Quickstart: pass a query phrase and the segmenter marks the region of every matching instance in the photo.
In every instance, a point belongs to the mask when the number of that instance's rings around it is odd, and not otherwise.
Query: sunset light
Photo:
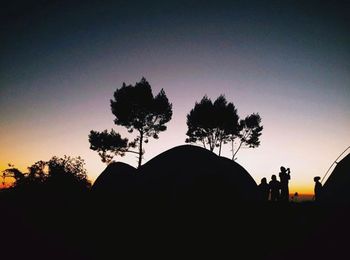
[[[214,252],[235,252],[244,259],[312,259],[315,251],[324,250],[326,259],[334,259],[333,248],[342,248],[341,232],[349,229],[348,220],[350,205],[349,189],[350,133],[350,1],[313,0],[303,1],[294,0],[170,1],[75,1],[17,0],[4,2],[0,8],[0,223],[13,222],[2,231],[13,243],[4,248],[0,239],[0,248],[15,255],[28,252],[27,259],[51,259],[123,259],[120,247],[130,256],[142,252],[142,258],[154,257],[154,247],[161,258],[182,258],[181,250],[191,249],[195,258],[210,257],[205,251],[215,247]],[[238,243],[222,239],[227,237],[239,239]]]

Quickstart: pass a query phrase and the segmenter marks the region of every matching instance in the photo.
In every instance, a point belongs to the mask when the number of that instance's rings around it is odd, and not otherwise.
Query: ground
[[[233,203],[229,205],[214,204],[209,207],[192,204],[186,205],[142,205],[123,203],[112,201],[103,201],[88,194],[83,196],[57,199],[6,196],[0,195],[1,212],[0,221],[2,225],[1,234],[1,247],[2,255],[7,255],[12,259],[34,258],[41,259],[106,259],[122,257],[150,257],[154,258],[187,257],[234,257],[243,256],[245,260],[252,257],[260,259],[337,259],[347,253],[347,235],[350,230],[348,222],[350,212],[348,207],[336,205],[330,206],[318,205],[312,202],[281,204],[271,203],[256,205],[240,205]]]

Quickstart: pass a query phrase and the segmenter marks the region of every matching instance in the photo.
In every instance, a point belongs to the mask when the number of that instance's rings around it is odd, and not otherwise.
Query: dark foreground
[[[350,214],[349,207],[316,205],[310,202],[301,203],[254,205],[238,205],[234,202],[223,205],[215,202],[209,205],[204,203],[200,206],[196,202],[170,206],[159,203],[151,205],[132,201],[124,203],[93,197],[89,194],[59,198],[47,198],[0,193],[0,241],[1,259],[116,259],[141,258],[145,259],[194,258],[205,258],[258,259],[340,259],[348,254],[348,241]]]

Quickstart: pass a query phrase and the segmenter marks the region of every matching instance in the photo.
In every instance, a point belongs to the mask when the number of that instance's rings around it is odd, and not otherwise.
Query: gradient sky
[[[247,169],[258,184],[263,176],[269,179],[272,174],[277,174],[281,165],[291,168],[290,192],[313,193],[313,176],[323,175],[334,160],[350,143],[350,32],[349,27],[350,3],[334,1],[229,1],[235,3],[196,1],[181,1],[162,3],[152,2],[148,4],[128,1],[89,2],[77,1],[74,5],[61,3],[57,1],[10,1],[1,9],[0,78],[0,170],[5,169],[9,161],[22,170],[39,160],[47,160],[56,155],[82,156],[85,160],[90,180],[94,180],[105,167],[97,153],[89,149],[88,135],[90,130],[114,129],[125,134],[125,129],[114,125],[109,102],[116,88],[121,87],[122,83],[133,84],[144,76],[151,83],[154,95],[163,87],[173,106],[173,117],[166,132],[160,134],[160,140],[152,140],[146,146],[145,162],[160,153],[174,146],[184,144],[186,129],[186,113],[206,94],[213,99],[222,94],[235,104],[241,117],[259,111],[264,127],[260,148],[239,151],[237,162]],[[138,161],[132,153],[120,160],[136,166]],[[228,146],[222,155],[231,157]]]

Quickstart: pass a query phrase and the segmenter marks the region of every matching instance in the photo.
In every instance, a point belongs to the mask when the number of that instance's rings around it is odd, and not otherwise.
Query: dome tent
[[[102,194],[118,195],[117,194],[129,193],[133,191],[136,181],[136,169],[128,164],[120,162],[111,162],[106,168],[98,177],[95,181],[92,187],[92,191],[95,193]]]
[[[350,154],[349,154],[341,160],[334,169],[332,173],[327,180],[323,187],[320,202],[333,203],[338,203],[350,205],[350,195],[349,191],[350,183]]]
[[[138,205],[158,205],[159,202],[167,204],[175,202],[182,204],[190,203],[207,204],[211,202],[215,205],[220,203],[231,204],[242,202],[251,202],[258,201],[257,186],[254,180],[244,168],[237,163],[229,159],[218,156],[212,152],[201,147],[189,145],[184,145],[175,147],[164,152],[155,157],[143,165],[138,169],[124,163],[119,162],[110,164],[101,174],[96,180],[91,190],[97,194],[108,194],[111,199],[115,198],[119,198],[126,201],[133,198],[133,203],[141,203]]]
[[[138,169],[138,175],[142,184],[143,193],[150,195],[183,202],[189,201],[196,202],[220,202],[225,203],[225,201],[230,203],[241,202],[256,201],[258,197],[257,194],[257,186],[254,180],[244,168],[237,163],[229,159],[220,157],[206,149],[197,146],[187,145],[178,146],[166,151],[152,159]]]

